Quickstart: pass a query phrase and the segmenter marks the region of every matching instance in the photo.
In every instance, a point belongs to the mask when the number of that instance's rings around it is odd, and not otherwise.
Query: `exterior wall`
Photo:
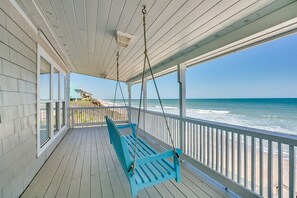
[[[57,145],[69,129],[63,130],[51,145],[37,159],[37,108],[36,94],[37,92],[37,42],[36,35],[32,36],[23,29],[24,23],[20,24],[20,20],[16,20],[14,15],[6,13],[5,9],[0,7],[0,197],[18,197],[28,185]],[[65,88],[69,94],[69,73],[66,78],[68,82]],[[66,119],[69,127],[69,120]],[[68,109],[67,103],[65,108]]]

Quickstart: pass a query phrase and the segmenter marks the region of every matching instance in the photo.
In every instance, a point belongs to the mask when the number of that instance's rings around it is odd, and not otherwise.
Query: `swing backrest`
[[[120,131],[119,130],[113,121],[107,116],[105,116],[108,129],[110,140],[113,146],[119,160],[126,173],[127,173],[128,170],[132,163],[132,160],[129,155],[127,144],[125,136],[121,135]]]

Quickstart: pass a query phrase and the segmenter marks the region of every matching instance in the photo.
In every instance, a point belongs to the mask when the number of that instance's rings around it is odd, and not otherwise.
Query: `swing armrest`
[[[136,127],[136,124],[132,123],[132,124],[118,125],[117,127],[120,129],[134,127]]]
[[[135,136],[136,130],[136,124],[133,123],[129,124],[121,125],[117,126],[118,128],[119,129],[132,128],[133,135]]]
[[[166,159],[171,157],[175,157],[173,156],[175,155],[173,150],[169,150],[171,151],[166,151],[162,153],[159,153],[152,155],[144,157],[143,157],[136,159],[136,163],[137,165],[141,165],[145,164],[159,160]],[[181,155],[182,154],[182,150],[177,148],[176,151],[178,155]]]

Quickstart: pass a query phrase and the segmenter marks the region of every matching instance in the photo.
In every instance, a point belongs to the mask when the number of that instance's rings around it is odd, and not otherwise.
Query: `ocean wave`
[[[204,110],[200,109],[196,110],[197,109],[192,109],[193,110],[197,113],[206,114],[229,114],[230,112],[231,111],[227,111],[215,110]],[[191,111],[191,109],[189,110]]]
[[[278,116],[276,115],[261,115],[261,117],[268,118],[278,118]]]
[[[173,110],[178,110],[178,107],[168,106],[164,106],[163,105],[164,109]],[[153,107],[155,108],[160,108],[162,107],[157,105],[155,106]]]

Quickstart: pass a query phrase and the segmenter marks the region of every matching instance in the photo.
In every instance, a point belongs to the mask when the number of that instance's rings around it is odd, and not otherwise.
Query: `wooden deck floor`
[[[119,163],[112,146],[109,142],[107,131],[105,127],[99,127],[95,128],[83,128],[70,130],[32,181],[21,197],[67,197],[71,198],[76,197],[80,197],[84,198],[91,197],[131,197],[128,181]],[[183,167],[182,172],[183,178],[183,183],[177,183],[174,181],[170,181],[137,192],[139,197],[151,197],[155,198],[162,197],[228,197],[233,196],[226,192],[220,193],[212,187],[203,182],[194,174],[189,170]]]

